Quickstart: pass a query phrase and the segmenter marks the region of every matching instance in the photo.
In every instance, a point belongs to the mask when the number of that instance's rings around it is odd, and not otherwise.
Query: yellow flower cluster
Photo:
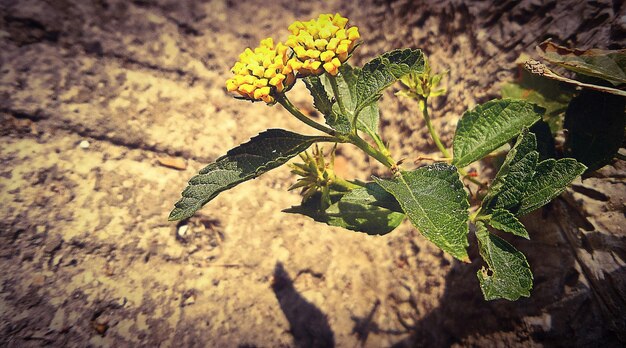
[[[230,71],[236,75],[226,81],[227,91],[239,93],[244,98],[255,101],[261,100],[269,104],[276,102],[271,93],[281,93],[293,86],[296,76],[320,75],[325,71],[335,77],[338,73],[338,69],[355,47],[355,43],[360,37],[357,27],[346,28],[348,19],[338,14],[321,14],[318,19],[304,22],[297,21],[289,26],[291,34],[285,44],[279,43],[275,45],[272,38],[268,38],[261,41],[259,46],[253,50],[248,48],[239,56],[239,60]]]
[[[292,32],[285,44],[292,48],[298,59],[302,62],[302,66],[299,70],[300,75],[319,75],[325,71],[334,76],[338,74],[338,69],[341,64],[346,61],[350,52],[354,49],[355,43],[360,37],[357,27],[345,28],[349,20],[337,13],[333,16],[332,14],[321,14],[317,20],[312,20],[304,22],[297,21],[290,25],[288,29]]]
[[[236,76],[227,80],[226,85],[228,91],[238,93],[246,99],[255,100],[262,100],[269,104],[273,103],[274,99],[271,95],[271,89],[275,88],[276,92],[282,92],[286,89],[290,88],[295,82],[295,71],[301,66],[300,62],[290,56],[289,48],[281,43],[279,43],[275,46],[272,38],[268,38],[261,41],[260,46],[254,49],[247,48],[239,57],[239,61],[235,64],[231,70]]]

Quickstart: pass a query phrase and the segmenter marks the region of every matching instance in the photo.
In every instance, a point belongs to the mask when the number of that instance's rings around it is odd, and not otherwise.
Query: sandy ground
[[[0,1],[0,199],[0,345],[5,346],[188,346],[192,347],[389,346],[618,346],[626,341],[625,263],[624,162],[606,167],[594,177],[579,183],[560,200],[526,218],[533,241],[512,240],[528,257],[536,277],[532,297],[515,302],[483,302],[474,272],[481,266],[472,248],[473,265],[457,263],[424,239],[407,223],[385,237],[373,237],[327,226],[279,211],[299,202],[298,194],[285,192],[295,178],[285,166],[221,195],[183,225],[166,221],[188,178],[209,162],[262,130],[279,127],[310,134],[309,130],[278,107],[246,103],[228,97],[222,85],[240,51],[268,36],[285,40],[290,22],[338,10],[359,27],[364,41],[352,63],[360,64],[389,49],[404,47],[424,48],[436,69],[450,69],[449,95],[433,102],[434,119],[448,145],[459,116],[465,109],[498,96],[499,84],[514,77],[514,59],[548,36],[579,47],[625,47],[625,6],[611,1],[477,2],[444,1],[437,5],[408,1],[339,2],[251,1],[25,1]],[[383,135],[397,159],[435,152],[413,102],[395,99],[389,92],[382,101]],[[337,169],[346,176],[362,178],[383,171],[350,146],[342,146]],[[303,108],[310,103],[307,91],[300,85],[290,92],[291,99]],[[187,169],[177,170],[160,165],[159,159],[184,161]],[[488,166],[480,168],[482,175],[493,175]]]

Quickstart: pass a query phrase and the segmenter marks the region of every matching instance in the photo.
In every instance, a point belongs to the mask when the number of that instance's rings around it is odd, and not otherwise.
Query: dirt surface
[[[264,1],[54,1],[0,1],[0,199],[0,345],[5,346],[192,346],[196,347],[357,346],[620,346],[626,342],[626,237],[624,161],[606,167],[593,177],[577,183],[561,199],[525,218],[532,240],[509,239],[527,255],[535,276],[532,297],[515,302],[482,300],[475,273],[480,266],[476,250],[470,250],[474,264],[460,264],[425,240],[407,223],[385,237],[373,237],[327,226],[279,211],[299,202],[298,194],[285,192],[295,178],[285,166],[221,195],[183,225],[167,222],[167,216],[189,177],[215,158],[267,128],[284,128],[305,133],[312,133],[281,108],[239,101],[227,96],[223,84],[240,51],[268,36],[285,40],[289,23],[339,11],[358,26],[365,41],[353,58],[358,65],[389,49],[404,47],[424,48],[435,69],[450,69],[449,95],[433,102],[433,120],[449,146],[457,120],[465,109],[498,96],[500,83],[514,78],[514,59],[548,37],[576,47],[626,47],[626,7],[619,1],[481,1],[477,2],[443,1],[436,5],[418,1],[328,2]],[[382,100],[383,136],[397,159],[435,152],[413,102],[395,99],[390,91]],[[365,179],[373,172],[385,172],[349,146],[340,147],[339,169],[345,176]],[[289,95],[302,108],[309,104],[308,92],[300,84]],[[181,171],[161,164],[168,161],[187,168]],[[494,174],[487,168],[477,167],[486,177]]]

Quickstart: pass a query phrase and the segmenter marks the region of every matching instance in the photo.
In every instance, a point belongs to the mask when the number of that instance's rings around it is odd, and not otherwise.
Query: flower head
[[[292,34],[284,44],[292,48],[297,58],[302,65],[298,70],[301,75],[317,75],[321,74],[325,71],[334,76],[338,74],[338,68],[347,60],[349,55],[355,47],[355,43],[360,37],[357,26],[345,28],[349,20],[338,13],[334,15],[330,14],[321,14],[317,20],[314,19],[306,22],[297,21],[288,26]]]
[[[236,75],[226,81],[227,91],[236,92],[247,99],[255,101],[261,100],[269,104],[271,104],[275,102],[272,92],[282,93],[293,85],[295,81],[295,70],[301,65],[299,61],[290,57],[291,53],[288,47],[281,43],[274,45],[273,38],[268,38],[261,41],[259,46],[253,50],[248,47],[239,57],[239,61],[235,63],[231,71]]]

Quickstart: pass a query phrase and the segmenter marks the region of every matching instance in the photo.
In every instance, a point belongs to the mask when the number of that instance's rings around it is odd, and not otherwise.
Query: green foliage
[[[504,84],[501,89],[502,98],[522,99],[546,109],[543,120],[548,123],[553,134],[562,128],[562,120],[568,105],[574,94],[575,90],[567,84],[535,75],[525,70],[521,70],[520,77],[513,82],[509,82]]]
[[[421,50],[409,49],[399,49],[385,53],[369,62],[364,66],[358,78],[356,85],[356,91],[357,95],[356,102],[356,110],[357,114],[364,107],[379,99],[382,91],[402,77],[410,73],[420,73],[424,71],[425,63],[425,59]]]
[[[623,144],[624,138],[625,117],[624,110],[626,106],[626,98],[590,90],[583,92],[571,101],[565,117],[564,126],[568,131],[566,145],[566,154],[576,159],[586,165],[589,172],[598,169],[611,162]]]
[[[458,123],[453,144],[454,160],[451,162],[460,168],[482,158],[504,144],[519,133],[522,128],[529,127],[542,117],[544,109],[525,101],[508,99],[494,100],[478,106],[474,109],[466,112]]]
[[[515,145],[508,153],[504,162],[491,185],[487,194],[483,200],[482,205],[482,209],[484,213],[489,213],[498,209],[504,209],[512,211],[516,211],[520,206],[522,197],[533,177],[539,154],[536,150],[536,137],[525,128],[518,138]]]
[[[504,240],[497,236],[489,233],[483,223],[477,221],[476,226],[476,236],[478,241],[479,251],[482,258],[487,263],[488,269],[482,268],[477,274],[482,292],[486,300],[490,300],[502,298],[514,301],[522,297],[529,297],[532,286],[533,276],[531,272],[530,267],[524,255],[510,244]]]
[[[489,225],[496,229],[506,232],[528,239],[530,239],[529,235],[524,226],[510,211],[503,209],[498,209],[493,211],[490,217],[487,221]]]
[[[322,194],[317,194],[306,200],[299,206],[292,207],[283,211],[289,213],[303,214],[312,218],[317,221],[333,226],[341,227],[359,232],[363,232],[372,235],[383,235],[392,231],[403,221],[405,216],[394,197],[389,194],[374,183],[369,183],[364,187],[354,189],[346,194],[337,193],[332,195],[329,208],[323,209]]]
[[[409,171],[400,171],[397,176],[392,179],[373,178],[380,186],[395,197],[410,220],[426,238],[442,249],[458,259],[466,262],[469,260],[466,249],[468,245],[467,237],[468,231],[468,211],[469,205],[466,193],[460,180],[456,167],[440,163]]]
[[[324,137],[316,137],[306,136],[280,129],[269,129],[253,138],[248,142],[230,150],[226,155],[219,158],[213,163],[201,170],[198,175],[191,178],[187,187],[182,193],[182,197],[175,205],[169,216],[169,221],[184,219],[190,217],[205,204],[214,198],[221,192],[260,175],[287,162],[291,158],[305,150],[313,143],[324,140]]]
[[[373,235],[384,235],[395,229],[406,217],[429,241],[459,260],[469,263],[468,244],[469,223],[475,223],[479,250],[488,267],[478,272],[480,286],[486,300],[501,298],[515,300],[522,296],[529,296],[533,277],[524,255],[507,242],[487,230],[486,224],[498,230],[528,239],[528,233],[517,217],[540,207],[559,195],[587,167],[571,158],[555,159],[553,133],[561,123],[556,120],[563,112],[573,93],[551,90],[559,83],[542,81],[531,75],[518,83],[504,86],[503,94],[528,100],[508,99],[492,100],[464,113],[458,124],[454,140],[452,165],[440,163],[407,170],[401,167],[402,161],[395,161],[379,134],[379,112],[378,101],[384,90],[399,79],[410,89],[397,94],[417,98],[430,135],[445,157],[451,157],[434,130],[428,112],[428,98],[445,93],[445,88],[438,88],[443,74],[433,74],[422,52],[414,49],[402,49],[385,53],[359,68],[342,63],[336,76],[326,74],[302,78],[312,96],[314,107],[324,115],[326,126],[300,112],[282,93],[271,90],[276,101],[301,121],[329,136],[306,136],[279,129],[270,129],[228,152],[194,176],[170,215],[170,220],[186,219],[221,192],[283,164],[299,153],[303,163],[291,163],[292,173],[301,176],[290,189],[301,189],[302,203],[283,211],[308,216],[319,222]],[[609,98],[598,104],[599,96],[587,99],[584,93],[570,103],[565,123],[570,129],[566,152],[595,168],[602,165],[614,155],[622,140],[624,124],[623,115],[624,103]],[[354,182],[338,177],[334,170],[334,147],[330,154],[330,161],[326,160],[324,152],[315,146],[312,154],[302,152],[316,142],[352,143],[389,169],[392,178],[375,178],[371,183]],[[468,177],[462,167],[481,159],[506,143],[515,141],[481,203],[470,217],[468,195],[460,176]],[[360,136],[364,132],[376,143],[370,144]],[[603,115],[600,119],[594,116],[598,111]],[[607,154],[598,159],[597,152]]]
[[[517,210],[516,215],[520,216],[528,213],[546,204],[561,194],[572,181],[586,170],[586,166],[571,158],[563,158],[558,160],[552,159],[548,159],[541,162],[536,167],[534,176],[523,193],[519,210]]]

